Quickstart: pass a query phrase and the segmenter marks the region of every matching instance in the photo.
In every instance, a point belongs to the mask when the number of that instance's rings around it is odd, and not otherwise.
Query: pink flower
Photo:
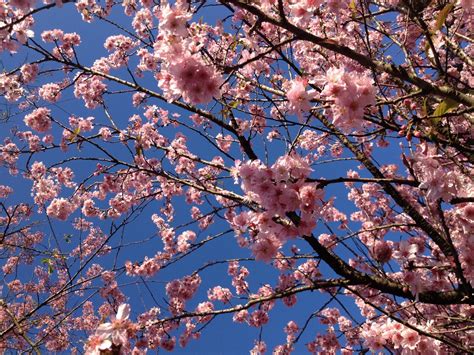
[[[13,189],[9,186],[4,185],[0,185],[0,198],[5,198],[9,196],[13,191]]]
[[[216,137],[217,144],[219,148],[225,152],[229,152],[232,142],[233,142],[232,137],[233,136],[229,135],[223,136],[223,135],[219,133]]]
[[[68,199],[62,198],[55,198],[48,207],[46,211],[48,215],[64,221],[69,217],[69,215],[73,213],[76,208]]]
[[[16,101],[20,98],[23,93],[23,90],[20,83],[18,76],[14,75],[8,75],[4,73],[0,73],[0,95],[4,96],[8,101]]]
[[[364,109],[366,106],[375,104],[375,90],[373,81],[368,73],[361,73],[353,71],[349,72],[344,68],[334,68],[328,70],[325,77],[326,83],[325,88],[320,94],[335,102],[331,109],[333,116],[333,123],[341,129],[345,131],[361,128],[366,121],[363,121]]]
[[[54,83],[50,83],[43,85],[39,90],[39,94],[42,99],[49,102],[56,102],[60,99],[61,95],[61,88],[58,84]]]
[[[276,255],[281,245],[281,243],[273,236],[259,236],[256,241],[252,246],[252,251],[255,256],[256,260],[262,260],[266,262],[270,262]]]
[[[250,325],[255,327],[259,327],[268,323],[269,319],[268,313],[266,311],[262,310],[256,310],[251,314],[249,322]]]
[[[295,279],[300,281],[303,282],[308,285],[312,285],[314,281],[321,277],[321,273],[317,267],[317,263],[313,260],[310,260],[300,265],[296,271],[295,269],[294,275]]]
[[[218,300],[224,303],[227,303],[231,301],[232,295],[231,291],[227,288],[222,288],[221,286],[217,286],[208,291],[208,296],[209,300],[214,301]]]
[[[164,82],[161,79],[159,83],[164,90],[168,92],[168,96],[172,98],[182,95],[184,100],[193,104],[208,103],[214,97],[220,97],[220,86],[223,81],[221,77],[213,67],[205,64],[195,55],[187,55],[169,65],[168,71],[171,76],[168,90],[163,86]]]
[[[168,5],[161,7],[161,12],[159,18],[160,22],[159,29],[164,32],[168,34],[179,35],[177,36],[186,37],[187,35],[187,30],[186,25],[187,21],[191,19],[192,14],[185,11],[176,7],[172,7]]]
[[[407,348],[411,350],[415,350],[417,346],[417,345],[420,341],[420,335],[414,330],[408,328],[404,330],[403,330],[401,334],[403,338],[401,345],[403,348]]]
[[[169,338],[165,338],[161,339],[160,346],[164,349],[168,351],[173,351],[174,348],[176,344],[176,340],[175,337],[167,337]]]
[[[85,354],[88,355],[99,355],[103,353],[107,350],[111,348],[112,344],[111,340],[106,339],[104,335],[92,334],[88,339],[85,345],[84,346]]]
[[[51,30],[43,31],[41,35],[42,40],[47,43],[51,43],[57,41],[62,41],[64,34],[64,33],[62,30],[58,29],[53,29]]]
[[[314,90],[307,92],[305,88],[307,84],[305,80],[301,78],[296,79],[291,81],[291,86],[287,93],[287,97],[289,102],[288,106],[291,113],[297,114],[300,118],[302,113],[310,110],[311,106],[310,100],[314,97]]]
[[[103,323],[99,325],[96,331],[96,334],[105,338],[110,338],[114,345],[125,345],[128,341],[127,330],[130,325],[130,321],[128,320],[130,313],[130,306],[127,304],[121,304],[118,308],[116,316],[111,316],[111,322]],[[109,340],[105,340],[106,342],[110,342]]]
[[[375,260],[376,260],[382,263],[386,263],[391,260],[392,252],[392,248],[391,244],[390,244],[385,241],[376,241],[373,246],[372,251]]]
[[[242,310],[235,313],[234,313],[233,317],[233,321],[237,323],[242,323],[246,321],[249,315],[248,311],[246,310]]]
[[[264,341],[256,341],[255,345],[250,351],[250,355],[261,355],[266,353],[267,347]]]
[[[206,301],[208,302],[205,302],[199,303],[195,310],[196,313],[201,314],[211,313],[214,309],[214,305],[210,302]],[[212,315],[206,315],[204,316],[200,316],[198,319],[199,322],[203,323],[208,321],[212,319]]]
[[[27,10],[33,7],[34,7],[35,1],[33,0],[11,0],[9,4],[23,10]]]
[[[22,77],[24,83],[29,83],[34,81],[39,71],[39,67],[37,63],[33,64],[26,64],[22,66],[20,70]]]
[[[25,116],[24,121],[27,126],[39,132],[45,132],[51,129],[51,121],[50,114],[51,112],[48,108],[40,107]]]
[[[413,244],[405,240],[404,240],[399,243],[398,248],[393,254],[394,257],[401,260],[405,260],[407,261],[415,259],[418,251],[418,246],[417,244]]]

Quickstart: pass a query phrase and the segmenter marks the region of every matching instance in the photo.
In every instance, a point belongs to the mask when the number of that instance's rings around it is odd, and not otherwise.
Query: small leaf
[[[143,155],[143,148],[140,146],[136,146],[136,155],[139,156],[139,157]]]
[[[437,107],[433,113],[433,116],[441,116],[450,111],[451,111],[459,105],[459,103],[453,100],[448,98],[448,99],[442,101]]]
[[[436,65],[435,62],[433,52],[430,45],[428,41],[426,41],[424,46],[424,50],[426,54],[426,58],[434,65]]]
[[[231,103],[230,101],[229,107],[233,108],[234,109],[238,107],[239,105],[239,101],[232,101]]]
[[[54,272],[54,269],[52,260],[49,258],[44,258],[40,261],[44,264],[47,264],[48,268],[48,273],[51,274]]]
[[[356,14],[357,13],[357,9],[356,2],[355,0],[352,0],[349,5],[349,7],[353,14]]]
[[[71,142],[73,142],[79,134],[81,130],[80,131],[80,127],[78,127],[74,129],[72,137],[68,140]]]
[[[432,115],[433,116],[434,116],[432,119],[433,123],[437,125],[440,121],[442,116],[446,113],[453,110],[455,108],[459,105],[459,103],[453,100],[448,98],[449,99],[444,100],[440,103],[438,105]]]
[[[454,7],[454,3],[449,3],[440,11],[436,20],[435,27],[435,31],[433,32],[436,32],[440,30],[445,22],[449,14],[452,10]]]
[[[222,116],[223,120],[226,120],[228,118],[229,114],[229,110],[226,108],[225,108],[221,110],[220,113]]]
[[[422,108],[422,112],[424,116],[427,116],[428,115],[427,104],[427,97],[425,97],[423,101]]]

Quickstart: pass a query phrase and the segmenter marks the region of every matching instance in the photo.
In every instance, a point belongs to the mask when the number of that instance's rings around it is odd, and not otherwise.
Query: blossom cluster
[[[297,115],[301,120],[302,113],[309,111],[311,107],[311,100],[316,96],[314,90],[306,91],[307,80],[298,78],[290,82],[290,87],[286,94],[288,101],[289,112]]]
[[[5,73],[0,73],[0,95],[4,96],[8,101],[16,101],[22,96],[23,92],[19,78],[17,75],[8,75]]]
[[[373,352],[380,351],[384,346],[388,345],[394,349],[399,349],[407,353],[416,351],[417,353],[428,354],[428,353],[435,354],[439,353],[440,349],[440,342],[432,338],[420,335],[417,331],[410,328],[390,319],[383,318],[376,322],[363,324],[362,335],[364,337],[366,346]],[[427,332],[433,331],[434,328],[432,323],[424,326]]]
[[[326,83],[324,89],[321,93],[321,96],[333,101],[334,103],[330,110],[332,114],[333,123],[339,128],[344,131],[348,131],[359,128],[365,125],[365,121],[363,119],[364,111],[367,106],[375,104],[375,91],[373,79],[366,73],[361,73],[354,71],[349,71],[343,67],[333,67],[327,71],[325,79]]]
[[[52,125],[51,116],[51,111],[47,108],[41,107],[34,110],[30,113],[25,116],[24,121],[27,126],[38,132],[44,133],[50,130]]]
[[[220,93],[220,87],[222,80],[219,74],[211,66],[207,65],[197,56],[188,54],[177,60],[173,61],[168,68],[169,79],[168,94],[172,97],[177,97],[182,94],[184,100],[195,104],[204,103],[208,103],[214,97],[218,97]]]
[[[285,241],[294,236],[310,234],[315,225],[323,203],[323,191],[317,188],[316,184],[305,182],[312,170],[304,159],[296,155],[288,155],[279,158],[270,168],[257,160],[241,164],[236,168],[236,172],[242,181],[241,187],[246,193],[249,199],[255,201],[263,208],[265,212],[253,213],[255,212],[243,213],[234,217],[232,223],[239,234],[243,231],[239,228],[256,225],[255,235],[250,246],[257,259],[269,261],[274,257]],[[300,212],[296,226],[287,220],[287,213]],[[281,223],[275,222],[274,218],[281,218]]]
[[[122,347],[122,352],[129,347],[129,333],[133,328],[133,323],[129,320],[130,312],[130,306],[127,304],[122,304],[118,307],[117,314],[111,316],[110,322],[100,323],[94,333],[90,336],[84,347],[87,355],[96,355],[111,349],[114,346],[119,348]]]
[[[213,97],[217,98],[220,97],[223,79],[212,64],[204,62],[201,56],[196,53],[201,47],[188,38],[189,34],[186,25],[192,14],[187,11],[185,2],[179,1],[172,6],[168,5],[163,6],[158,15],[161,36],[160,41],[155,44],[155,56],[161,59],[163,63],[159,74],[157,75],[159,87],[163,90],[168,100],[172,101],[182,96],[185,101],[190,103],[197,104],[208,103]],[[143,58],[147,58],[146,54]]]

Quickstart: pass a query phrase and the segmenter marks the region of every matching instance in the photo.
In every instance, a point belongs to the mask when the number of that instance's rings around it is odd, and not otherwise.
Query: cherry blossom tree
[[[0,207],[0,251],[3,275],[0,305],[0,352],[135,354],[183,348],[214,334],[219,319],[234,327],[255,329],[250,354],[335,353],[449,354],[473,352],[474,210],[474,94],[473,0],[192,0],[58,1],[1,0],[0,15],[2,121]],[[271,319],[284,317],[285,327],[277,329]]]

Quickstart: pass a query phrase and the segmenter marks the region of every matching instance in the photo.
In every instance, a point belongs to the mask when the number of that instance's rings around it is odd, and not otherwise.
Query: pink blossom
[[[269,319],[268,313],[266,311],[262,310],[255,310],[250,316],[249,323],[250,325],[255,327],[259,327],[268,323]]]
[[[48,215],[64,221],[69,217],[69,215],[73,213],[76,208],[76,206],[67,199],[63,198],[55,198],[48,207],[46,211]]]
[[[398,245],[398,249],[397,249],[393,252],[393,256],[398,259],[405,260],[407,261],[415,259],[418,251],[418,245],[410,242],[406,240],[402,240]]]
[[[333,67],[328,70],[325,77],[326,83],[325,87],[321,94],[329,99],[333,100],[335,105],[332,109],[333,119],[333,123],[345,131],[358,128],[366,123],[362,120],[366,106],[375,104],[375,93],[374,84],[368,73],[358,73],[353,71],[349,72],[344,68],[337,68]]]
[[[111,341],[107,339],[105,334],[92,334],[88,339],[84,346],[85,354],[88,355],[99,355],[101,354],[112,347],[112,343]]]
[[[39,132],[45,132],[51,129],[51,120],[50,116],[51,112],[48,108],[41,107],[34,110],[29,114],[25,115],[24,121],[27,126]]]
[[[31,0],[11,0],[10,4],[20,9],[27,10],[33,7],[34,7],[35,1]]]
[[[185,101],[196,104],[203,103],[208,103],[213,97],[220,98],[220,86],[222,83],[222,78],[212,66],[206,65],[195,55],[186,55],[181,59],[170,64],[168,69],[171,79],[168,93],[171,99],[181,94]]]
[[[36,78],[39,71],[39,67],[38,64],[34,63],[35,64],[25,64],[21,67],[20,72],[21,70],[22,79],[24,83],[28,83],[33,82]]]
[[[262,355],[266,353],[267,347],[264,341],[257,341],[256,340],[255,345],[250,351],[250,355]]]
[[[306,88],[307,82],[303,79],[298,77],[297,79],[291,81],[291,85],[290,88],[286,94],[289,102],[288,106],[291,113],[297,114],[301,118],[302,113],[309,111],[311,105],[310,100],[315,97],[314,91],[307,92],[305,86]]]
[[[217,286],[212,289],[208,290],[208,296],[209,300],[214,301],[218,300],[224,303],[227,303],[231,301],[232,295],[231,291],[227,288],[222,288],[221,286]]]
[[[165,337],[167,338],[163,338],[160,343],[160,346],[167,351],[173,351],[174,347],[175,349],[176,342],[176,338],[174,337]]]
[[[402,348],[407,348],[411,350],[415,350],[417,346],[420,341],[420,337],[418,333],[416,331],[409,328],[404,329],[401,334],[403,339],[401,343]]]
[[[41,37],[44,42],[48,43],[56,41],[62,41],[64,34],[64,33],[62,30],[58,29],[52,29],[54,30],[50,30],[44,31],[42,32]]]
[[[94,108],[102,102],[102,96],[105,91],[107,87],[102,78],[97,76],[80,75],[76,78],[75,82],[74,93],[75,97],[83,99],[87,108]]]
[[[374,244],[372,251],[375,259],[376,260],[382,263],[386,263],[391,260],[393,246],[389,243],[385,241],[376,241]]]
[[[176,298],[180,299],[187,300],[191,299],[197,290],[201,282],[201,279],[197,273],[193,275],[187,276],[182,279],[174,280],[170,282],[166,285],[166,292],[169,298]]]
[[[281,245],[281,243],[273,236],[261,236],[253,243],[252,248],[252,252],[257,260],[261,260],[266,262],[270,262],[276,255]]]
[[[191,244],[189,243],[195,241],[196,237],[196,234],[192,231],[185,231],[178,236],[177,241],[178,248],[178,252],[185,252],[190,249]]]
[[[20,152],[16,144],[12,142],[10,142],[4,145],[0,145],[0,151],[1,153],[0,158],[0,162],[4,162],[13,167],[14,165],[17,161],[19,157]]]
[[[159,30],[167,33],[184,37],[187,36],[187,30],[186,25],[187,21],[191,19],[192,14],[187,12],[183,9],[176,6],[172,7],[170,5],[166,5],[161,7],[159,18],[160,22],[159,26]]]
[[[223,135],[219,133],[216,137],[217,145],[218,143],[219,148],[225,152],[229,152],[232,142],[233,142],[232,138],[233,137],[229,135],[223,136]]]
[[[203,314],[210,313],[214,310],[214,306],[213,303],[206,301],[208,302],[203,302],[198,304],[195,311],[198,314]],[[198,318],[198,322],[204,323],[207,322],[212,319],[212,315],[208,314],[210,315],[200,316]]]
[[[54,83],[50,83],[43,85],[39,90],[39,94],[43,100],[50,102],[56,102],[60,99],[61,95],[61,88],[58,84]]]
[[[103,127],[99,129],[99,133],[104,141],[109,141],[112,136],[112,134],[109,128],[107,127]]]
[[[4,73],[0,73],[0,94],[4,96],[7,100],[12,102],[19,100],[19,99],[23,93],[23,90],[20,84],[19,78],[15,75],[8,75]]]
[[[243,310],[236,312],[233,317],[233,321],[237,323],[242,323],[246,321],[247,321],[249,314],[247,310]]]
[[[116,316],[110,316],[110,322],[100,324],[96,330],[96,334],[108,339],[104,341],[110,344],[110,340],[114,345],[125,345],[128,343],[128,339],[127,330],[130,326],[130,322],[128,319],[130,315],[130,306],[127,304],[121,304],[118,308]]]
[[[5,198],[9,196],[13,191],[13,189],[9,186],[4,185],[0,185],[0,198]]]

